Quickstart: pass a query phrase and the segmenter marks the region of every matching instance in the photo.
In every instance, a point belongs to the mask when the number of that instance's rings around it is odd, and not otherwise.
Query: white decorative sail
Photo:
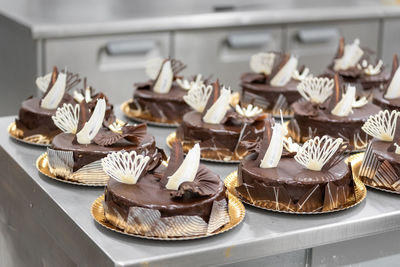
[[[59,72],[57,79],[53,86],[49,91],[46,96],[42,99],[41,104],[41,108],[48,109],[56,109],[61,101],[64,95],[66,86],[66,81],[67,75],[64,73]]]
[[[348,86],[346,93],[342,96],[342,98],[331,111],[331,114],[342,117],[347,116],[352,112],[353,102],[354,104],[356,97],[355,99],[356,88],[353,86]]]
[[[127,184],[136,184],[138,180],[146,166],[150,158],[147,156],[137,155],[136,151],[127,152],[123,151],[116,152],[110,153],[106,157],[101,160],[101,164],[105,173],[106,173],[111,177],[119,182]]]
[[[199,167],[200,159],[200,148],[199,144],[195,144],[195,145],[187,154],[184,160],[174,174],[169,177],[166,187],[169,190],[178,190],[180,185],[184,182],[192,182],[195,178]]]
[[[216,101],[208,110],[203,118],[203,121],[207,123],[214,124],[219,124],[225,116],[226,112],[228,111],[230,99],[231,97],[231,93],[230,89],[226,89],[224,86],[221,91],[221,93],[219,97]]]
[[[291,56],[287,63],[281,68],[275,76],[271,79],[270,84],[273,86],[280,86],[278,87],[284,86],[289,82],[292,77],[294,72],[297,68],[298,61],[296,57],[292,56]]]
[[[263,74],[268,75],[271,73],[276,55],[273,53],[260,53],[253,55],[250,60],[250,67],[254,72]]]
[[[392,99],[399,98],[400,96],[400,68],[397,68],[397,69],[390,83],[385,95],[384,94],[384,98],[388,99]]]
[[[65,104],[64,102],[63,106],[58,108],[56,112],[52,117],[52,119],[55,125],[61,130],[65,133],[70,133],[75,134],[77,130],[79,118],[80,107],[77,103],[74,107],[72,104]]]
[[[246,107],[241,107],[241,106],[237,104],[235,107],[236,112],[241,115],[245,117],[252,117],[260,114],[264,111],[262,109],[256,106],[254,106],[251,104],[250,104]]]
[[[172,69],[171,60],[167,60],[162,66],[161,71],[156,81],[154,86],[153,91],[160,94],[165,94],[169,92],[171,88],[174,74]]]
[[[104,99],[98,99],[96,106],[88,122],[86,122],[82,129],[77,133],[77,140],[79,144],[90,144],[94,137],[95,137],[102,126],[105,114],[106,108],[106,103]]]
[[[386,141],[390,142],[393,141],[394,136],[396,129],[397,120],[400,115],[400,112],[394,110],[390,112],[389,110],[384,110],[374,115],[369,117],[367,121],[364,124],[361,129],[369,135],[378,139],[382,141]]]
[[[302,147],[300,147],[297,153],[294,158],[298,163],[302,165],[309,170],[320,171],[323,167],[335,153],[339,148],[343,141],[344,140],[340,138],[334,139],[326,135],[321,138],[318,136],[305,142]]]
[[[334,81],[333,79],[325,78],[314,77],[312,78],[308,78],[304,80],[299,84],[298,83],[297,89],[302,96],[307,100],[313,103],[320,104],[324,103],[333,93]]]
[[[52,74],[52,72],[49,73],[43,76],[38,77],[36,80],[36,84],[39,90],[44,93],[47,89],[51,80]]]
[[[351,44],[345,45],[344,50],[343,56],[342,57],[335,60],[333,69],[336,71],[348,69],[352,67],[356,67],[357,64],[363,55],[364,54],[363,50],[359,47],[360,42],[359,39],[355,39],[353,43]]]
[[[211,94],[213,89],[212,85],[207,85],[207,86],[203,84],[203,85],[199,86],[195,86],[193,87],[189,90],[187,95],[183,96],[184,101],[195,110],[201,113],[203,112],[206,105]]]
[[[282,118],[281,123],[282,124],[276,123],[272,128],[273,132],[272,135],[268,148],[260,164],[260,168],[276,168],[281,158],[284,142],[284,136],[287,134],[286,129],[283,125],[283,120]]]
[[[157,78],[157,76],[160,71],[163,61],[163,59],[159,57],[148,59],[145,65],[145,71],[149,78],[153,79],[153,80]]]

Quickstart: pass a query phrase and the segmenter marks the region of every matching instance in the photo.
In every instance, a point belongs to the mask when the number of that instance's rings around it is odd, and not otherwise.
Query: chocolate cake
[[[296,102],[291,106],[294,112],[294,117],[289,123],[289,133],[292,138],[298,142],[303,142],[315,136],[319,136],[328,135],[335,138],[341,137],[350,145],[353,150],[365,149],[369,139],[368,135],[364,134],[361,130],[362,125],[366,122],[370,115],[376,114],[381,108],[371,103],[364,97],[356,99],[355,92],[355,87],[348,86],[345,93],[337,74],[334,79],[322,78],[312,78],[302,82],[298,89],[305,98]]]
[[[371,62],[371,56],[375,53],[367,48],[359,48],[360,41],[356,38],[352,44],[345,45],[345,41],[343,37],[340,37],[338,50],[332,63],[328,67],[326,74],[332,77],[337,73],[346,83],[360,84],[364,90],[379,88],[383,87],[389,81],[390,74],[384,71],[382,59],[375,63]]]
[[[108,120],[104,120],[104,116],[106,107],[104,99],[99,99],[93,112],[89,112],[88,104],[84,101],[81,101],[80,105],[65,104],[62,108],[59,108],[53,117],[54,123],[64,132],[54,137],[51,146],[47,151],[50,172],[60,178],[77,182],[86,183],[104,183],[108,180],[108,176],[102,170],[100,160],[112,152],[119,151],[135,151],[139,154],[150,155],[153,157],[163,157],[162,151],[159,151],[156,146],[154,137],[147,133],[145,124],[135,125],[129,125],[112,117]]]
[[[272,137],[267,135],[262,139],[260,152],[242,160],[238,168],[238,185],[236,189],[240,196],[250,203],[264,208],[282,211],[295,212],[314,212],[329,211],[342,208],[355,203],[354,187],[351,169],[343,162],[345,148],[342,144],[342,139],[333,139],[327,136],[314,138],[306,142],[297,152],[282,154],[286,146],[284,137],[285,131],[283,126],[279,124],[274,126]]]
[[[67,73],[66,76],[65,85],[56,92],[55,84],[58,78],[59,73],[56,67],[54,67],[52,72],[43,77],[38,77],[37,84],[39,88],[45,94],[40,98],[31,96],[23,102],[19,111],[19,116],[15,121],[20,138],[37,143],[45,144],[49,144],[54,137],[62,131],[53,123],[52,116],[56,113],[57,107],[61,107],[64,104],[75,104],[80,103],[76,100],[83,98],[87,101],[90,109],[93,110],[96,102],[98,98],[106,98],[102,93],[94,93],[94,89],[90,86],[86,86],[86,77],[84,80],[83,89],[75,91],[74,96],[71,95],[67,92],[69,91],[80,82],[80,80],[77,74]],[[61,96],[56,103],[52,103],[52,107],[43,105],[43,99],[50,94],[50,90],[53,90],[55,96]],[[113,107],[106,99],[107,103],[106,119],[113,113]]]
[[[252,56],[250,64],[253,72],[243,73],[241,76],[242,98],[243,103],[247,104],[251,103],[262,108],[267,112],[271,112],[275,115],[280,115],[281,110],[284,115],[291,115],[290,105],[301,97],[297,90],[297,86],[301,80],[308,76],[309,70],[303,66],[300,72],[297,69],[297,59],[289,54],[273,53],[260,53]]]
[[[363,126],[363,130],[374,138],[369,144],[364,157],[360,171],[360,176],[364,183],[376,187],[392,191],[400,192],[400,152],[399,141],[400,133],[397,127],[397,124],[400,113],[395,110],[384,110],[371,117]]]
[[[162,238],[175,237],[190,237],[211,234],[230,222],[225,186],[217,175],[213,173],[203,165],[199,165],[200,155],[200,149],[198,145],[191,150],[183,161],[182,146],[175,141],[167,168],[161,164],[150,166],[146,163],[146,158],[135,153],[113,153],[102,160],[104,171],[112,177],[109,181],[105,190],[105,197],[104,206],[106,219],[115,226],[129,233]],[[140,170],[126,168],[121,171],[121,166],[136,166]],[[126,173],[122,179],[118,173]],[[186,169],[183,174],[181,169]]]
[[[228,161],[237,160],[244,157],[250,152],[254,150],[265,129],[265,122],[270,119],[260,108],[250,106],[243,108],[238,105],[234,108],[229,106],[230,90],[223,88],[220,93],[220,86],[217,80],[213,85],[209,87],[207,92],[202,91],[198,94],[206,94],[199,98],[201,103],[188,101],[195,110],[185,114],[181,123],[177,130],[176,135],[177,139],[181,141],[184,147],[185,152],[198,142],[202,150],[202,158],[224,161]],[[215,121],[213,117],[218,117]]]

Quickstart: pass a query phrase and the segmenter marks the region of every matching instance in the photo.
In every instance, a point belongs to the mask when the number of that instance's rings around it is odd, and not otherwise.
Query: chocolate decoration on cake
[[[129,153],[125,152],[111,153],[102,160],[103,169],[111,177],[105,190],[105,198],[104,207],[106,219],[112,224],[130,233],[158,237],[179,237],[200,236],[215,232],[230,221],[225,188],[218,176],[199,163],[200,157],[200,150],[197,144],[183,160],[183,152],[179,143],[174,143],[173,151],[174,155],[170,160],[174,160],[174,167],[159,165],[156,169],[150,170],[145,167],[147,158],[139,155],[134,152]]]
[[[260,53],[252,56],[250,62],[250,66],[253,72],[243,73],[241,76],[242,98],[243,104],[252,104],[261,107],[267,112],[271,112],[275,115],[279,116],[281,110],[284,115],[291,115],[292,113],[289,107],[292,103],[299,99],[300,95],[296,88],[300,81],[310,76],[309,69],[304,66],[300,67],[300,71],[297,70],[297,59],[289,54],[277,53]]]

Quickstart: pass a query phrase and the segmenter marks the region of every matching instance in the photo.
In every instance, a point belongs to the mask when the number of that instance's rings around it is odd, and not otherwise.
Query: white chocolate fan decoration
[[[90,144],[93,139],[97,134],[101,127],[104,119],[106,108],[106,103],[104,99],[98,99],[94,110],[90,118],[85,124],[81,130],[77,133],[77,140],[79,144]]]
[[[156,79],[161,67],[164,60],[163,59],[159,57],[148,59],[145,66],[145,71],[149,78],[154,79],[152,80]]]
[[[51,80],[52,74],[52,72],[49,73],[43,76],[37,77],[36,82],[36,84],[39,90],[44,93],[47,89]]]
[[[349,85],[345,94],[343,94],[342,98],[331,111],[331,114],[341,117],[347,116],[354,111],[351,110],[356,99],[355,95],[356,91],[355,87]]]
[[[334,139],[326,135],[322,137],[322,138],[318,136],[305,142],[302,147],[300,147],[297,153],[294,157],[295,160],[306,168],[310,170],[316,171],[320,171],[324,166],[336,152],[344,140],[340,138]]]
[[[280,86],[278,87],[284,86],[289,82],[292,77],[294,72],[297,68],[298,61],[296,57],[292,56],[291,56],[289,60],[286,63],[271,80],[270,83],[273,86]]]
[[[169,190],[178,190],[180,185],[184,182],[193,182],[196,176],[199,167],[200,159],[200,148],[199,144],[195,144],[195,145],[187,154],[185,158],[182,163],[173,175],[169,176],[168,183],[167,181],[166,188]]]
[[[58,108],[56,112],[52,117],[52,119],[55,125],[61,130],[65,133],[69,133],[76,134],[79,118],[80,107],[77,103],[74,107],[72,104],[65,104],[64,102],[63,106]]]
[[[150,158],[147,156],[137,155],[136,151],[127,152],[123,151],[116,152],[110,153],[104,158],[101,161],[102,166],[105,173],[111,177],[119,182],[127,184],[136,184],[143,171],[147,165]]]
[[[263,111],[262,109],[256,106],[254,106],[251,104],[250,104],[246,107],[241,107],[241,106],[237,104],[235,107],[236,112],[241,115],[245,117],[253,117],[262,113]]]
[[[392,99],[399,98],[400,96],[400,68],[397,68],[390,83],[385,95],[384,94],[384,98],[388,99]]]
[[[214,124],[218,124],[221,122],[225,115],[228,110],[231,96],[231,90],[224,87],[221,89],[221,93],[219,97],[215,102],[207,111],[203,118],[203,121],[207,123]]]
[[[359,47],[360,42],[359,39],[355,39],[353,43],[345,45],[343,55],[342,57],[335,60],[333,68],[336,71],[342,70],[346,70],[352,67],[355,67],[363,55],[364,54],[363,50]]]
[[[302,81],[297,87],[297,89],[302,96],[307,100],[313,103],[320,104],[324,103],[333,93],[334,81],[333,79],[325,78],[314,77],[312,78],[308,78]]]
[[[260,53],[253,55],[250,60],[250,67],[254,72],[263,74],[268,75],[271,73],[276,55],[273,53]]]
[[[64,95],[66,86],[66,81],[67,75],[64,73],[59,72],[57,79],[53,86],[48,92],[46,96],[41,100],[41,108],[48,109],[56,109],[61,101]]]
[[[378,139],[382,141],[386,141],[390,142],[393,141],[394,136],[396,129],[397,120],[400,115],[400,112],[394,110],[390,112],[389,110],[383,110],[378,112],[378,113],[374,115],[369,117],[367,121],[364,124],[361,129],[369,135]]]
[[[293,73],[292,78],[299,81],[302,81],[309,78],[312,78],[313,76],[310,72],[309,68],[304,68],[304,69],[300,75],[299,71],[296,69]]]
[[[177,84],[183,89],[186,90],[190,90],[201,86],[205,83],[204,82],[202,79],[202,75],[200,74],[198,74],[195,79],[194,81],[189,81],[185,79],[184,80],[178,79],[176,79]]]
[[[160,94],[165,94],[169,92],[171,88],[174,74],[173,75],[172,63],[171,65],[171,60],[166,60],[162,66],[160,74],[158,76],[153,88],[153,91]]]
[[[206,105],[211,94],[213,89],[212,85],[207,85],[207,86],[203,84],[204,85],[194,87],[189,90],[187,95],[183,96],[184,101],[191,107],[195,110],[201,113],[203,112]]]

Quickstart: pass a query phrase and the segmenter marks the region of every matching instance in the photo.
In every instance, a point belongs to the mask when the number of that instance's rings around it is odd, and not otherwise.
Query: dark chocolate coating
[[[371,143],[371,150],[375,155],[378,159],[380,161],[382,161],[387,160],[392,166],[396,170],[396,174],[400,177],[400,155],[395,153],[395,149],[388,149],[393,146],[393,142],[387,142],[374,139]]]
[[[399,110],[400,106],[400,98],[390,99],[388,99],[384,98],[385,91],[375,91],[373,95],[373,103],[379,106],[383,109],[395,110]]]

